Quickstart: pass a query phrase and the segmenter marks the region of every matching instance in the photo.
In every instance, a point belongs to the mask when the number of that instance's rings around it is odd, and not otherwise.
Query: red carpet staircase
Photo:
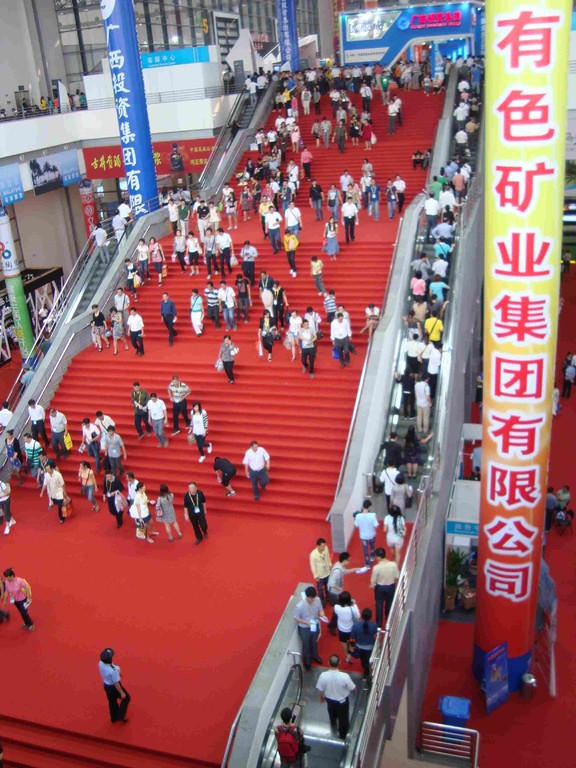
[[[81,419],[101,410],[113,418],[129,452],[126,464],[146,484],[153,499],[162,481],[180,495],[191,479],[210,491],[210,514],[227,511],[249,520],[257,540],[259,516],[324,521],[333,500],[368,337],[357,334],[364,321],[364,309],[370,301],[381,307],[397,230],[397,219],[391,224],[382,204],[380,223],[374,223],[362,210],[356,242],[346,247],[342,226],[339,233],[341,251],[336,263],[320,253],[324,224],[315,222],[308,203],[307,182],[303,180],[298,202],[305,224],[297,257],[299,276],[291,279],[284,253],[273,256],[269,243],[264,241],[257,216],[231,233],[238,251],[246,238],[258,248],[257,273],[262,267],[284,284],[290,306],[302,314],[310,303],[325,318],[324,309],[309,273],[310,256],[317,255],[324,259],[324,285],[335,289],[337,299],[349,311],[358,354],[344,370],[332,358],[328,327],[323,323],[324,339],[320,342],[315,380],[302,374],[299,360],[291,363],[290,352],[277,342],[271,364],[257,354],[257,321],[263,309],[256,289],[249,323],[239,322],[233,337],[240,349],[235,370],[237,382],[233,387],[214,367],[224,331],[207,322],[203,338],[194,337],[188,314],[191,288],[205,289],[206,273],[191,279],[171,263],[165,284],[179,311],[176,342],[170,347],[160,316],[161,289],[152,282],[139,291],[138,309],[145,321],[145,357],[136,357],[132,348],[113,357],[111,349],[99,354],[91,347],[73,361],[57,393],[54,404],[66,414],[74,443],[79,444]],[[404,124],[393,137],[386,136],[387,118],[378,96],[373,103],[374,128],[380,140],[371,152],[348,145],[342,156],[333,144],[329,150],[313,147],[313,174],[326,191],[346,168],[359,181],[363,158],[369,156],[381,185],[399,172],[407,184],[406,203],[421,190],[426,175],[421,171],[413,172],[410,159],[414,149],[430,147],[443,102],[420,93],[404,93]],[[141,732],[141,747],[119,747],[107,741],[1,718],[0,736],[11,751],[4,764],[11,767],[102,766],[176,768],[181,765],[201,768],[209,763],[182,760],[146,750],[146,732]],[[170,440],[169,449],[159,447],[154,436],[137,441],[129,395],[134,381],[168,401],[166,389],[173,374],[178,374],[192,389],[192,399],[199,399],[209,415],[214,453],[199,465],[197,447],[188,445],[185,431]],[[251,440],[256,438],[271,454],[271,483],[259,502],[255,503],[240,462]],[[237,464],[236,498],[227,498],[217,489],[211,461],[220,454]],[[77,454],[62,466],[71,491],[77,492]],[[130,561],[118,556],[118,570],[130,578]],[[301,117],[302,135],[307,140],[313,118]],[[177,754],[179,745],[171,740],[166,747]],[[79,510],[77,524],[80,537],[84,522]],[[171,239],[164,240],[165,252],[171,254]],[[101,524],[109,530],[110,520],[105,514]],[[221,685],[220,668],[213,684]],[[34,708],[31,700],[29,717],[34,720]],[[219,762],[222,753],[214,753],[214,763]],[[205,664],[218,664],[207,655]],[[134,536],[129,524],[124,535]],[[330,110],[326,96],[322,107]]]

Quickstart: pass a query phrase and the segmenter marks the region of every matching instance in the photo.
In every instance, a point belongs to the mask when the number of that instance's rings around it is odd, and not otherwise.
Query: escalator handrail
[[[285,683],[278,699],[278,702],[282,702],[293,675],[297,672],[298,676],[298,686],[296,700],[292,706],[301,705],[301,701],[303,685],[303,674],[301,664],[295,663],[291,667]],[[277,718],[279,707],[277,703],[272,716],[266,729],[264,738],[260,752],[258,764],[257,768],[265,768],[262,761],[266,758],[265,752],[270,739],[271,735],[275,730],[275,722]]]
[[[241,107],[248,98],[248,92],[244,89],[238,93],[231,111],[228,117],[225,125],[221,131],[211,152],[207,162],[200,176],[198,181],[200,188],[206,186],[205,182],[211,178],[212,174],[212,166],[216,163],[229,132],[233,123],[241,113]]]

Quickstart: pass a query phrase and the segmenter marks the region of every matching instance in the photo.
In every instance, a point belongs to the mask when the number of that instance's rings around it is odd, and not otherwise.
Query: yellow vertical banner
[[[491,0],[486,4],[485,155],[484,389],[479,560],[474,666],[476,678],[483,679],[485,655],[504,642],[508,644],[510,690],[516,690],[529,666],[534,636],[551,430],[557,327],[564,177],[568,51],[571,10],[571,0],[546,0],[525,4],[501,0]]]

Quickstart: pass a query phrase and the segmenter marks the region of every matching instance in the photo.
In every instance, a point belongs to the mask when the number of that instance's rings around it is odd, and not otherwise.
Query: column
[[[122,154],[132,211],[136,218],[157,209],[159,204],[153,151],[139,50],[133,0],[101,0],[101,8],[105,29],[111,75],[116,108]]]
[[[292,72],[296,72],[299,68],[299,51],[296,12],[297,0],[276,0],[278,19],[278,31],[280,43],[281,55],[281,60],[282,64],[288,63]]]
[[[2,269],[20,349],[23,361],[27,358],[32,350],[35,338],[31,322],[22,279],[12,236],[10,221],[6,211],[0,204],[0,254]]]
[[[478,588],[475,632],[474,671],[479,681],[483,678],[485,656],[507,642],[509,690],[517,690],[530,662],[534,640],[551,430],[557,327],[565,157],[567,74],[571,0],[540,0],[526,7],[503,0],[491,0],[486,7],[486,106],[485,208],[484,393]]]

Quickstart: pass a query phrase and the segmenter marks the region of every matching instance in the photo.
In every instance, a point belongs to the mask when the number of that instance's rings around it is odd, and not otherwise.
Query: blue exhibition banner
[[[296,12],[297,0],[276,0],[279,42],[280,42],[281,60],[282,64],[288,64],[292,72],[299,71],[299,50],[297,26]]]
[[[379,63],[385,66],[391,65],[411,44],[426,41],[452,40],[464,37],[476,37],[476,29],[479,23],[479,6],[473,3],[445,3],[447,4],[422,5],[400,8],[377,9],[356,13],[347,13],[339,15],[342,57],[345,64],[362,63]]]
[[[151,53],[146,53],[140,54],[142,68],[147,69],[188,64],[203,63],[208,63],[210,60],[208,46],[197,46],[199,47],[183,48]]]
[[[159,207],[153,152],[140,57],[133,0],[101,0],[101,10],[105,28],[109,62],[118,123],[123,162],[125,167],[130,206],[133,214],[137,218]]]
[[[78,162],[77,150],[68,150],[63,152],[40,156],[29,161],[34,191],[36,196],[64,187],[79,183],[82,179]]]
[[[2,166],[0,166],[0,199],[3,205],[13,204],[24,199],[25,195],[20,173],[19,164],[15,163]]]
[[[484,662],[484,675],[487,712],[490,713],[509,699],[508,654],[507,643],[503,643],[485,655]]]

